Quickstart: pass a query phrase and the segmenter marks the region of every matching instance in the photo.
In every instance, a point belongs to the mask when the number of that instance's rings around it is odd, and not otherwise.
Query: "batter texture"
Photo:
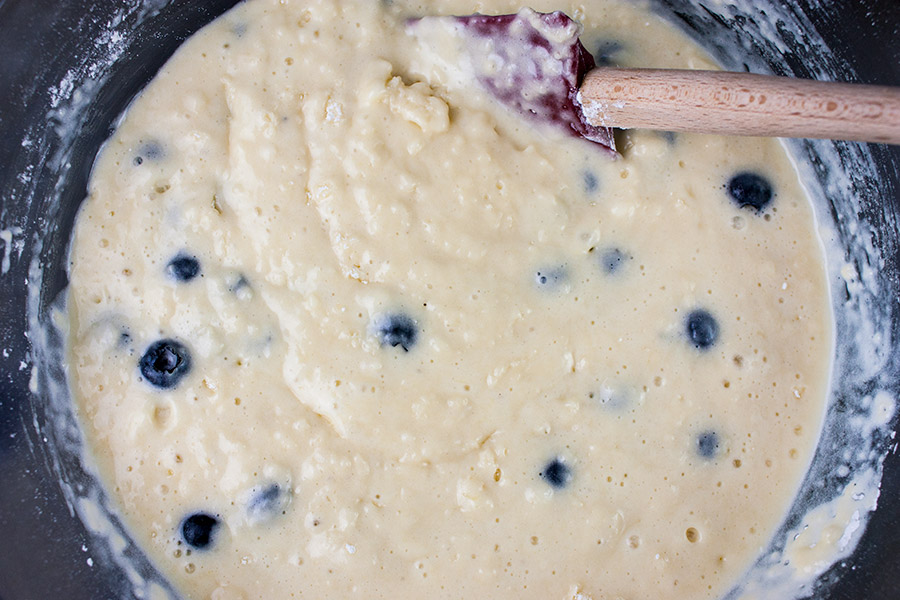
[[[592,144],[510,114],[472,84],[460,80],[429,40],[407,34],[406,18],[428,14],[512,13],[523,6],[519,1],[250,0],[191,38],[136,101],[98,158],[72,243],[69,297],[71,383],[91,449],[123,517],[155,563],[187,598],[706,598],[724,594],[764,549],[800,484],[820,430],[832,339],[823,261],[809,203],[778,141],[635,132],[620,135],[618,160]],[[607,1],[535,0],[532,9],[563,10],[584,24],[583,40],[601,63],[662,67],[712,67],[698,47],[638,6]]]

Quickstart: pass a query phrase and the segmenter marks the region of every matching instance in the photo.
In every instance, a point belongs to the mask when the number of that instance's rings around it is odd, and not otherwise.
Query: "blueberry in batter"
[[[570,482],[572,475],[570,467],[563,462],[560,458],[555,458],[548,462],[539,474],[551,487],[559,489],[564,487]]]
[[[594,59],[598,66],[612,66],[616,64],[617,57],[625,49],[622,43],[616,40],[604,40],[597,44],[594,54]]]
[[[286,508],[290,500],[290,492],[276,483],[255,488],[251,492],[249,500],[247,504],[247,512],[249,520],[255,523],[268,521],[280,515]]]
[[[165,154],[162,145],[156,141],[148,141],[142,146],[140,151],[142,156],[151,160],[160,160]]]
[[[156,161],[164,157],[165,153],[161,144],[156,141],[150,141],[141,145],[136,156],[134,158],[132,162],[133,166],[139,166],[143,164],[145,160]]]
[[[185,543],[192,548],[197,549],[207,549],[214,541],[216,531],[220,524],[217,518],[209,514],[200,512],[191,515],[182,522],[181,529],[181,536]]]
[[[162,389],[174,388],[191,370],[191,356],[186,346],[176,340],[164,339],[153,343],[147,349],[139,361],[139,370],[145,381],[155,387]]]
[[[537,288],[548,291],[557,289],[566,282],[568,275],[567,268],[563,265],[551,266],[537,270],[534,275],[534,282]]]
[[[229,280],[228,287],[228,291],[232,293],[236,294],[243,290],[251,287],[249,282],[245,276],[240,274],[235,277]]]
[[[416,344],[418,336],[418,329],[414,320],[409,316],[403,313],[390,313],[381,316],[375,320],[375,331],[380,340],[382,346],[400,347],[407,352]]]
[[[169,277],[180,282],[188,282],[200,275],[201,269],[200,264],[197,258],[184,253],[179,253],[166,265],[166,272]]]
[[[584,186],[586,194],[592,194],[599,189],[599,180],[596,174],[592,171],[585,171],[583,175]]]
[[[611,248],[601,251],[599,257],[599,263],[601,268],[605,274],[610,275],[619,273],[625,266],[628,260],[632,259],[631,255],[627,254],[618,248]]]
[[[696,309],[689,314],[685,323],[686,334],[689,340],[694,347],[700,350],[706,350],[712,346],[718,340],[719,334],[719,324],[709,311],[702,309]]]
[[[119,335],[118,347],[122,348],[126,348],[130,345],[132,338],[131,334],[126,330],[122,330]]]
[[[613,411],[619,411],[625,408],[629,403],[629,394],[628,390],[607,385],[602,385],[597,392],[589,392],[589,398],[600,405],[602,408]]]
[[[750,208],[759,213],[765,210],[771,202],[773,197],[773,189],[771,183],[764,177],[756,173],[744,171],[734,175],[729,181],[727,187],[728,194],[736,205],[741,208]]]
[[[715,457],[719,451],[720,443],[718,434],[715,431],[709,430],[701,433],[697,436],[695,441],[697,454],[701,457],[707,459],[711,459]]]

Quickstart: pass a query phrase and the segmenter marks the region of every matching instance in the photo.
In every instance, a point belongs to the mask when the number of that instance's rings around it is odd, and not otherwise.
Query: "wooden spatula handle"
[[[601,67],[588,72],[580,88],[580,99],[587,119],[597,125],[624,128],[636,128],[736,135],[840,139],[898,144],[900,140],[900,88],[814,81],[743,73],[707,71],[646,69],[618,69]]]

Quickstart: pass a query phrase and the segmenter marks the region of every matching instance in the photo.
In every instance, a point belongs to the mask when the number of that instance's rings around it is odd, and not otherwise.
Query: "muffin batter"
[[[95,458],[125,521],[155,562],[188,598],[386,597],[697,598],[721,596],[736,583],[778,527],[809,463],[820,428],[831,349],[831,323],[822,258],[809,203],[778,141],[632,132],[617,140],[622,156],[614,160],[597,146],[511,115],[484,93],[456,77],[426,41],[407,34],[406,18],[428,14],[511,13],[523,6],[516,1],[251,0],[191,38],[137,100],[98,159],[73,240],[69,295],[71,384]],[[530,1],[537,11],[563,10],[584,24],[582,39],[598,60],[628,66],[711,67],[708,59],[687,40],[634,4]]]

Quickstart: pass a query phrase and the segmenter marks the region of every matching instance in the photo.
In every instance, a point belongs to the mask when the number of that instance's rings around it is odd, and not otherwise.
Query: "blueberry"
[[[606,40],[599,43],[594,56],[596,64],[599,66],[608,66],[613,64],[613,58],[624,49],[623,43],[613,40]]]
[[[156,141],[150,141],[143,144],[141,151],[142,155],[149,159],[154,160],[162,158],[165,154],[162,145]]]
[[[534,274],[534,284],[540,289],[551,290],[559,288],[567,280],[568,276],[566,267],[561,265],[539,269]]]
[[[150,384],[157,388],[166,389],[174,388],[191,369],[191,358],[188,349],[182,343],[169,339],[164,339],[155,342],[149,346],[139,361],[139,368],[142,376]]]
[[[740,172],[732,177],[728,183],[727,188],[728,194],[737,206],[741,208],[748,207],[753,209],[758,213],[763,211],[771,202],[773,195],[773,188],[769,181],[761,175],[750,172]]]
[[[284,489],[276,483],[265,486],[259,486],[252,489],[247,502],[247,513],[251,522],[264,522],[270,520],[283,512],[290,501],[290,495],[289,490]]]
[[[587,194],[592,194],[599,189],[599,180],[597,176],[594,172],[590,171],[585,171],[583,174],[583,181],[585,190]]]
[[[547,464],[539,474],[549,485],[557,489],[565,487],[572,478],[571,470],[560,458],[554,458]]]
[[[240,291],[250,287],[250,283],[244,275],[240,274],[237,277],[230,281],[228,287],[228,291],[235,294],[239,293]]]
[[[624,267],[626,262],[632,258],[632,257],[621,250],[617,248],[611,248],[600,253],[600,258],[599,263],[601,267],[606,274],[614,274],[620,271]]]
[[[173,279],[180,282],[187,282],[197,277],[201,271],[200,263],[196,257],[184,253],[180,253],[170,260],[166,267],[166,273]]]
[[[629,403],[629,392],[625,389],[614,387],[608,384],[602,384],[597,392],[589,392],[589,398],[595,401],[602,407],[609,410],[616,411],[624,409]]]
[[[700,350],[705,350],[712,346],[717,340],[719,336],[719,327],[715,318],[706,309],[696,309],[689,314],[685,322],[685,331],[690,341],[694,347]]]
[[[714,431],[710,430],[700,433],[696,438],[696,448],[697,454],[703,458],[710,459],[716,456],[718,452],[720,443],[718,434]]]
[[[163,157],[165,153],[160,143],[155,141],[150,141],[141,145],[138,151],[139,153],[133,160],[133,164],[136,166],[143,164],[145,158],[154,161]]]
[[[389,313],[378,317],[375,321],[374,327],[376,335],[380,338],[381,345],[395,347],[400,346],[404,351],[408,351],[416,344],[418,336],[418,330],[415,321],[407,315],[402,313]]]
[[[181,524],[181,534],[184,541],[187,545],[195,549],[205,549],[214,541],[216,529],[219,527],[219,520],[214,516],[204,513],[196,513],[187,517]]]

